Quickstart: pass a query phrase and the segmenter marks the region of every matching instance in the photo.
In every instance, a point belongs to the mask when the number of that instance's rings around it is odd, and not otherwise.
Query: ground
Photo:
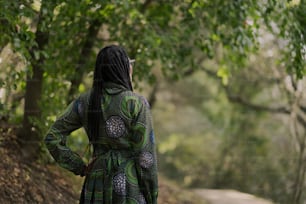
[[[224,190],[204,189],[196,189],[198,190],[194,190],[197,194],[209,201],[210,204],[274,204],[270,201],[268,201],[261,198],[256,197],[256,196],[240,192],[233,190]]]
[[[46,162],[38,161],[30,163],[22,159],[20,148],[16,140],[16,129],[12,126],[0,124],[0,154],[1,158],[0,163],[0,203],[3,204],[64,204],[71,204],[78,203],[78,199],[83,181],[83,178],[74,175],[54,164],[47,164]],[[186,190],[171,182],[162,176],[159,177],[159,194],[158,203],[161,204],[246,204],[271,204],[273,203],[248,194],[243,193],[232,190],[212,190],[206,189]]]
[[[4,124],[0,124],[0,154],[1,158],[0,163],[0,203],[3,204],[41,204],[39,203],[48,204],[71,204],[78,203],[78,200],[83,178],[74,175],[54,164],[46,164],[46,162],[38,161],[30,163],[22,159],[20,148],[16,140],[16,129],[12,126]],[[206,202],[194,193],[178,187],[161,176],[159,180],[159,198],[158,203],[163,204],[206,204]]]

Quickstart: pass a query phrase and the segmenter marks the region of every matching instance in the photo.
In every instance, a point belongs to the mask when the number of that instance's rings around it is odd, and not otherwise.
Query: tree
[[[41,110],[39,106],[39,103],[41,99],[43,82],[44,65],[45,57],[43,54],[44,51],[49,42],[49,38],[50,32],[47,28],[51,21],[53,17],[53,10],[55,6],[54,2],[41,1],[42,2],[38,16],[38,20],[35,33],[35,37],[33,45],[29,49],[30,58],[29,60],[32,66],[32,71],[27,73],[25,95],[24,115],[23,124],[23,128],[19,135],[19,140],[24,148],[23,149],[24,156],[27,158],[37,158],[37,151],[40,147],[38,137],[39,139],[39,133],[38,126],[30,120],[34,119],[39,120],[41,117]]]
[[[304,60],[305,30],[303,14],[304,0],[296,4],[283,0],[279,1],[269,0],[264,2],[255,0],[223,1],[198,0],[190,1],[154,1],[148,0],[144,2],[134,1],[120,1],[102,2],[95,0],[87,1],[55,1],[51,2],[43,1],[30,1],[24,0],[12,2],[1,1],[1,6],[5,8],[1,18],[3,22],[0,27],[3,34],[0,43],[3,48],[9,43],[16,52],[23,57],[27,68],[21,71],[27,75],[24,98],[25,102],[24,119],[20,140],[24,146],[24,151],[29,158],[36,154],[31,147],[32,142],[37,144],[41,141],[42,129],[45,125],[39,121],[64,106],[63,98],[71,100],[83,81],[84,74],[93,69],[94,55],[90,52],[95,51],[105,43],[119,43],[126,47],[131,56],[137,58],[137,62],[142,65],[135,70],[135,79],[154,82],[154,76],[151,71],[155,62],[161,61],[163,73],[172,78],[179,78],[200,68],[198,62],[205,58],[222,59],[218,74],[226,84],[230,72],[236,68],[242,67],[249,53],[255,52],[258,46],[258,30],[265,23],[273,30],[272,22],[276,23],[280,31],[275,35],[288,40],[289,49],[285,51],[283,62],[287,63],[286,68],[298,77],[303,76],[305,64]],[[214,50],[223,47],[226,52],[214,56]],[[288,14],[289,18],[280,18],[282,12]],[[53,97],[52,106],[48,101],[47,97]],[[289,30],[294,31],[294,35],[290,34]],[[287,56],[294,56],[293,60]]]

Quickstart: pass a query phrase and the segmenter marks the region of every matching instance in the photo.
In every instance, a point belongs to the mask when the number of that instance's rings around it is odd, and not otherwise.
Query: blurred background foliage
[[[302,203],[305,199],[304,189],[305,185],[306,97],[303,91],[305,87],[306,29],[306,0],[225,0],[140,0],[136,1],[58,0],[54,1],[40,0],[26,0],[10,1],[0,0],[0,33],[0,120],[20,125],[20,140],[36,141],[39,148],[45,132],[56,118],[74,98],[91,87],[91,81],[96,53],[101,48],[110,44],[119,44],[125,47],[131,58],[136,58],[133,80],[136,90],[148,98],[152,106],[161,174],[187,187],[208,188],[232,188],[269,198],[278,203]],[[82,129],[72,134],[68,142],[72,149],[83,155],[87,143],[87,139]],[[24,149],[30,156],[32,147],[24,145]],[[89,159],[88,151],[83,159]]]

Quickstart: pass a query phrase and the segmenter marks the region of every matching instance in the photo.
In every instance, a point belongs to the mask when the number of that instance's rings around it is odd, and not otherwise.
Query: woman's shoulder
[[[89,104],[89,101],[91,93],[91,90],[92,89],[88,90],[85,92],[81,93],[77,99],[77,101],[79,101],[83,103],[84,104]]]
[[[150,105],[148,101],[144,96],[134,92],[130,91],[126,91],[121,94],[121,107],[122,109],[126,109],[126,111],[132,113],[136,115],[137,114],[142,110],[150,109]]]
[[[149,103],[147,99],[143,95],[130,91],[125,91],[124,93],[123,91],[122,97],[126,100],[133,100],[137,103],[139,103],[143,105],[149,106]]]
[[[120,107],[120,113],[122,113],[125,117],[130,119],[137,118],[142,111],[148,110],[149,106],[149,104],[144,96],[141,95],[131,91],[126,91],[121,94]]]

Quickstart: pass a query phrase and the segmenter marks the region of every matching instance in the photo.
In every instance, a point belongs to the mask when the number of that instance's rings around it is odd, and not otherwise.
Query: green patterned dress
[[[86,176],[81,194],[80,203],[109,204],[153,204],[157,203],[158,186],[157,181],[157,169],[155,148],[154,135],[149,105],[147,101],[142,97],[118,85],[109,83],[105,87],[101,105],[103,113],[103,121],[100,127],[100,135],[93,145],[94,149],[93,156],[95,159],[90,170]],[[71,171],[77,175],[81,175],[85,167],[83,160],[66,145],[66,140],[72,131],[82,127],[87,131],[87,116],[90,92],[87,92],[71,103],[62,115],[55,122],[47,134],[45,141],[47,147],[53,157],[59,165]]]

